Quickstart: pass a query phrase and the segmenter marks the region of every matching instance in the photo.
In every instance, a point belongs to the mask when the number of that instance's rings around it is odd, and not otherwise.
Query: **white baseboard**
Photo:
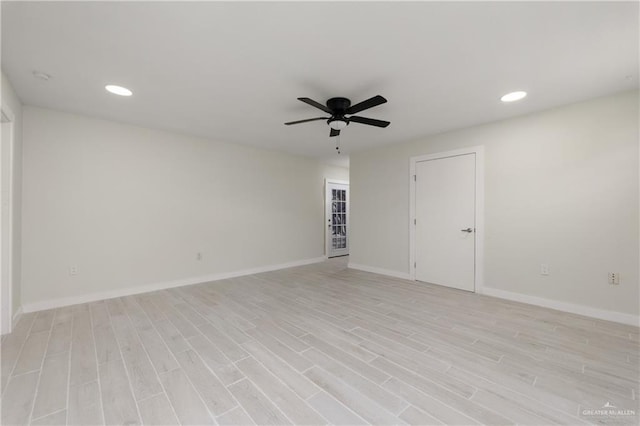
[[[358,264],[348,263],[348,268],[384,275],[402,279],[410,279],[410,274],[408,273],[390,270]]]
[[[640,325],[640,317],[635,315],[600,309],[587,306],[532,296],[520,293],[511,292],[499,289],[484,287],[482,293],[485,295],[518,302],[549,308],[561,311],[595,318],[610,321],[636,326]]]
[[[90,302],[143,293],[170,288],[203,283],[271,271],[322,262],[327,259],[323,256],[319,257],[260,267],[238,271],[214,274],[203,276],[187,278],[176,280],[130,287],[114,290],[83,295],[66,297],[43,301],[26,304],[22,306],[21,311],[26,313],[39,311]]]
[[[18,308],[14,314],[12,320],[12,325],[11,329],[13,330],[15,327],[21,316],[23,312],[23,311],[22,307],[18,307]]]
[[[2,326],[0,331],[0,335],[5,336],[3,335],[9,334],[14,330],[17,323],[22,313],[22,309],[20,306],[13,315],[10,320],[11,324],[7,325],[3,322],[2,321]]]
[[[326,256],[319,257],[237,271],[188,278],[144,285],[78,296],[72,296],[27,304],[17,309],[13,316],[12,329],[16,324],[23,313],[33,312],[84,303],[143,293],[170,288],[179,287],[237,277],[322,262],[326,260]],[[636,326],[640,325],[640,316],[599,309],[587,306],[558,301],[489,287],[484,287],[481,294],[499,298],[586,316]],[[358,264],[348,263],[349,268],[402,279],[411,279],[409,273],[390,270]]]
[[[478,293],[485,295],[528,304],[557,310],[599,319],[621,323],[636,326],[640,326],[640,316],[595,308],[587,306],[532,296],[520,293],[511,292],[494,288],[484,287],[479,289]],[[406,273],[358,264],[349,263],[348,268],[404,279],[411,279],[410,274]]]

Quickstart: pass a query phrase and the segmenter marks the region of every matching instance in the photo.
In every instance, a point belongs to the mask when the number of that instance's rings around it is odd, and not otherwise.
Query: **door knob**
[[[469,233],[473,232],[473,229],[471,228],[465,228],[467,229],[462,229],[461,232],[465,232]]]

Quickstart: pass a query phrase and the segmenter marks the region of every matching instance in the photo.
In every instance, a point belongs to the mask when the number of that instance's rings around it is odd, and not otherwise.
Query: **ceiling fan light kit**
[[[341,130],[345,128],[348,124],[348,122],[340,119],[337,119],[333,120],[329,120],[328,123],[331,128],[335,130]]]
[[[330,127],[330,137],[340,136],[340,131],[345,128],[352,122],[384,128],[388,126],[391,122],[352,115],[364,110],[386,103],[388,101],[383,97],[378,95],[352,106],[349,99],[342,97],[331,98],[326,102],[326,106],[309,98],[297,98],[301,101],[321,110],[330,115],[330,117],[319,117],[283,123],[287,125],[299,124],[314,121],[325,120]]]

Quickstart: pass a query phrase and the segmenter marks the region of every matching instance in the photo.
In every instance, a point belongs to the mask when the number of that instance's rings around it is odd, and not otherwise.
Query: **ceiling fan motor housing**
[[[349,99],[341,97],[335,97],[337,98],[332,98],[327,101],[327,107],[332,111],[334,115],[339,116],[343,116],[351,105],[351,103]]]
[[[344,116],[351,103],[349,99],[341,97],[336,97],[328,100],[326,104],[328,108],[332,111],[332,115],[327,121],[327,122],[331,128],[337,130],[341,130],[345,128],[349,123],[347,119]]]

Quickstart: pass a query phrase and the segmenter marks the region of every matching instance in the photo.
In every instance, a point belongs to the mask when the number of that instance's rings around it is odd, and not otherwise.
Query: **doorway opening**
[[[13,234],[12,230],[13,226],[12,208],[13,188],[14,138],[14,115],[4,105],[0,111],[0,124],[1,128],[0,141],[0,334],[10,333],[12,328],[12,285],[13,279],[12,268]]]

